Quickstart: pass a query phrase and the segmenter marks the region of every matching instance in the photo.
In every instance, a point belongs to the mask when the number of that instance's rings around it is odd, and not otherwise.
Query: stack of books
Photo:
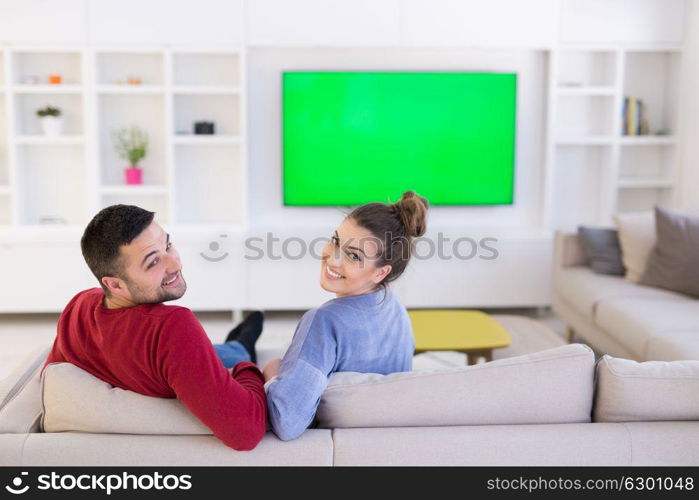
[[[642,100],[632,96],[624,97],[622,113],[622,135],[628,136],[645,135],[649,135],[649,127],[646,115],[646,105]]]

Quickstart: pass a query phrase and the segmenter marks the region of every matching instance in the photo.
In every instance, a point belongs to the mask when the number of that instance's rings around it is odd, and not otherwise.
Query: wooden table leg
[[[483,349],[481,350],[471,350],[465,352],[466,356],[466,363],[468,366],[477,364],[479,358],[482,357],[484,358],[486,362],[492,361],[492,349]]]

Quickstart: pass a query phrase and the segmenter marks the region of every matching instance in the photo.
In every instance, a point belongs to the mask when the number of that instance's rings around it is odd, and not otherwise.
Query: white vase
[[[62,118],[51,116],[40,117],[40,122],[44,135],[53,137],[61,135],[62,130],[63,126],[63,122]]]

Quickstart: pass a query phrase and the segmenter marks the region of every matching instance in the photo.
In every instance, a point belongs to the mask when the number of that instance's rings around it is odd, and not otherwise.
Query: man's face
[[[183,296],[186,290],[186,283],[181,273],[182,265],[177,251],[169,240],[169,235],[156,222],[152,222],[145,230],[128,245],[121,245],[120,250],[120,256],[124,268],[121,279],[116,277],[104,277],[103,281],[118,280],[120,286],[115,288],[107,285],[113,295],[117,295],[124,301],[135,305],[159,303],[178,299]]]

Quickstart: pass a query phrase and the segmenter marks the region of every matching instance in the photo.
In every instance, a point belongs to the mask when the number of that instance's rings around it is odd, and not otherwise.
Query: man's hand
[[[268,381],[273,377],[278,375],[281,358],[273,358],[266,363],[263,369],[263,375],[266,383]]]

